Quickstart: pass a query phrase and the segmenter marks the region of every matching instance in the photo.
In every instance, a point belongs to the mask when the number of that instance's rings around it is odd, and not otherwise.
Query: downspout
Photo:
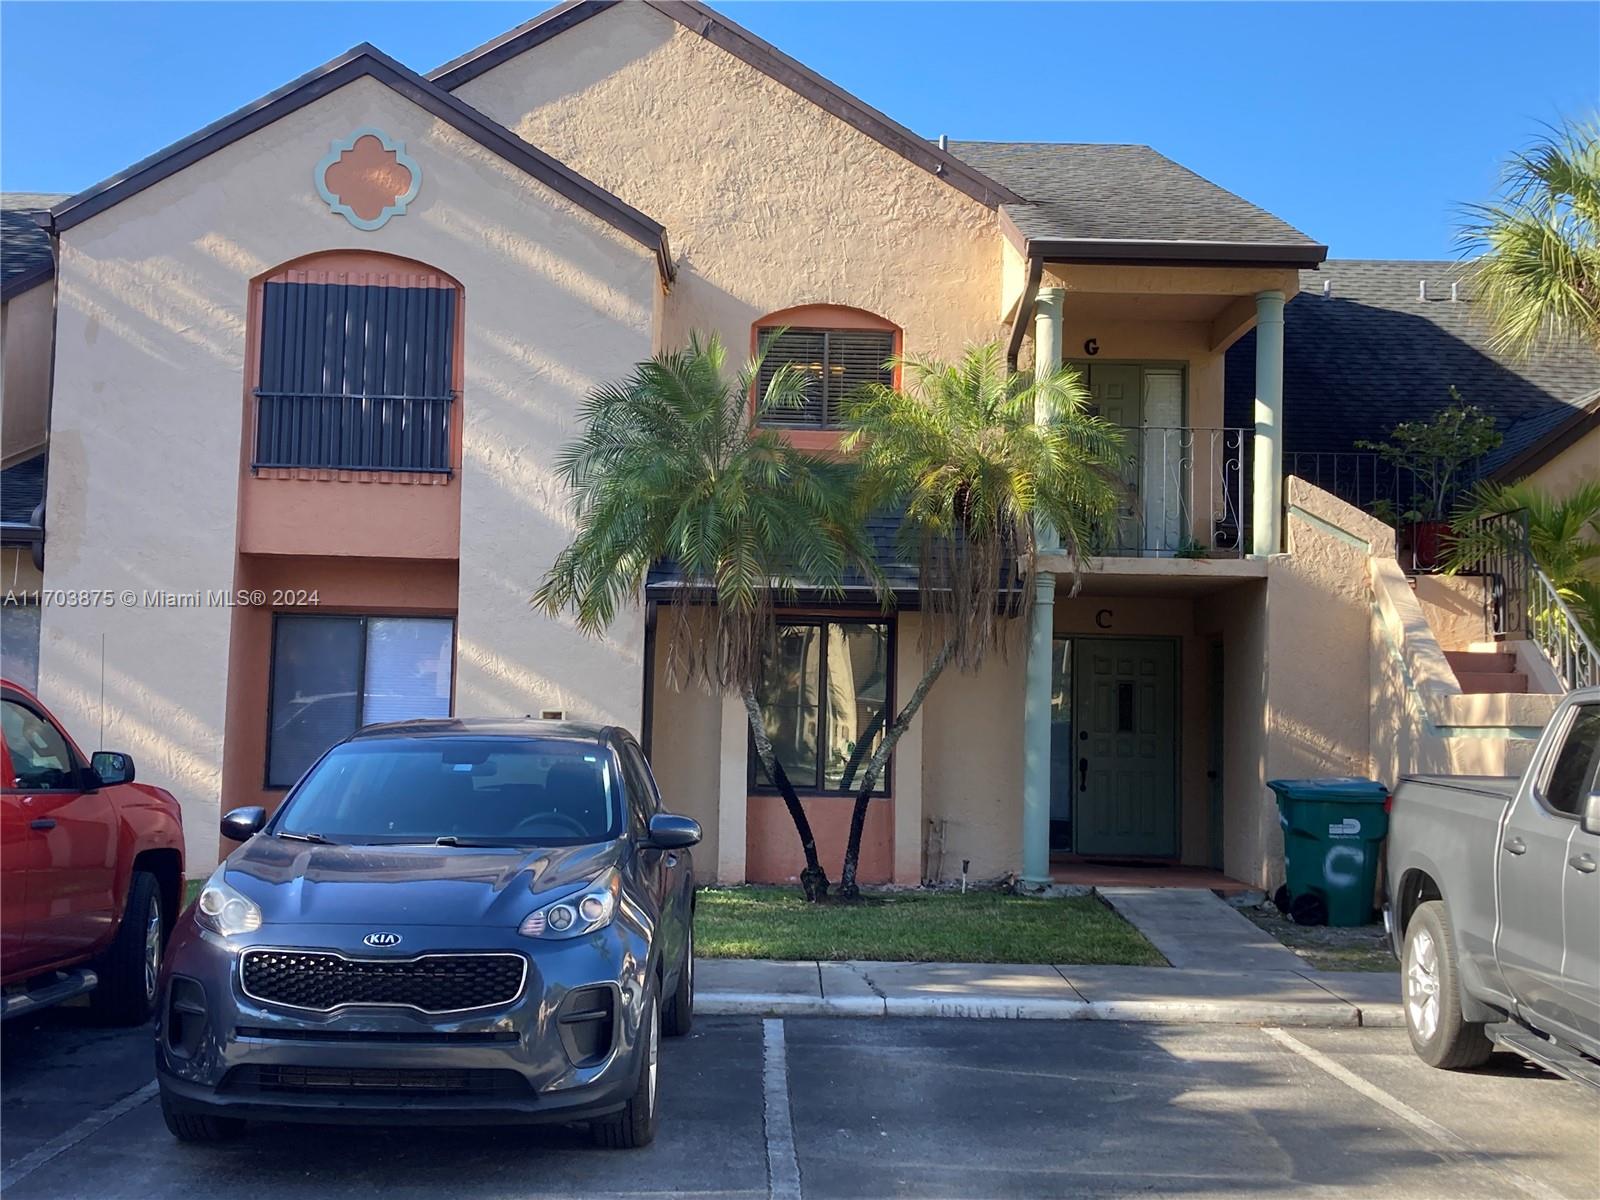
[[[1043,258],[1033,254],[1029,259],[1028,271],[1024,288],[1014,313],[1007,343],[1006,362],[1008,371],[1015,371],[1022,341],[1031,315],[1042,277]]]
[[[31,548],[31,557],[34,565],[42,574],[45,560],[44,547],[51,456],[49,452],[53,428],[54,383],[57,349],[59,290],[61,268],[59,235],[53,214],[47,210],[35,215],[35,220],[45,231],[50,242],[52,260],[54,267],[50,283],[51,293],[50,350],[47,374],[46,421],[46,450],[37,523],[39,532]]]
[[[643,691],[641,717],[640,742],[646,758],[650,758],[653,736],[653,697],[655,678],[654,664],[659,602],[652,600],[646,602],[646,609],[643,648]]]

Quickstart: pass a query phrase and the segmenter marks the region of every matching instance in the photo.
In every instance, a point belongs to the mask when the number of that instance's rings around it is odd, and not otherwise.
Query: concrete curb
[[[701,1015],[871,1017],[895,1017],[996,1020],[1095,1020],[1144,1023],[1201,1024],[1319,1028],[1394,1027],[1404,1025],[1399,1006],[1378,1006],[1365,1010],[1347,1003],[1276,1003],[1269,1001],[1108,1000],[1090,1001],[1047,998],[923,997],[820,997],[748,992],[700,992],[695,999],[695,1012]]]

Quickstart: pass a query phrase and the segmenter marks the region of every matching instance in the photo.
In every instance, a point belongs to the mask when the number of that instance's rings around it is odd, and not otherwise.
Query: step
[[[1600,1090],[1600,1063],[1546,1039],[1523,1026],[1509,1021],[1488,1027],[1486,1031],[1497,1045],[1517,1053],[1561,1076]]]
[[[1516,671],[1516,654],[1509,652],[1490,652],[1446,651],[1445,654],[1451,668],[1459,674],[1463,671],[1474,674],[1501,673],[1512,673]]]
[[[1457,670],[1456,677],[1463,693],[1468,694],[1522,694],[1528,692],[1528,680],[1526,673],[1516,672],[1507,673],[1501,672],[1475,673]]]
[[[23,986],[7,991],[0,1001],[0,1020],[7,1020],[57,1004],[92,990],[99,981],[94,971],[86,968],[57,972],[50,976],[33,980]]]

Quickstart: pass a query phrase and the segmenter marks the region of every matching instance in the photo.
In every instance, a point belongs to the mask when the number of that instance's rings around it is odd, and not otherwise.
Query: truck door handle
[[[1597,863],[1594,857],[1586,852],[1569,858],[1569,867],[1586,874],[1595,872],[1597,868]]]
[[[1087,791],[1087,776],[1089,765],[1086,757],[1080,757],[1078,766],[1079,772],[1079,783],[1080,791]]]
[[[56,820],[49,818],[41,818],[30,821],[29,827],[33,830],[46,831],[54,829],[57,824]]]
[[[1504,849],[1514,855],[1521,855],[1525,853],[1527,848],[1524,840],[1519,837],[1513,837],[1504,842]]]

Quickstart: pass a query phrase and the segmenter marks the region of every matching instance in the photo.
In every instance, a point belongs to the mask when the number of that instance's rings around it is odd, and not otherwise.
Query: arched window
[[[754,324],[754,345],[764,355],[757,383],[758,395],[763,395],[774,373],[785,363],[801,371],[808,379],[807,398],[802,408],[768,409],[762,416],[763,425],[804,430],[832,430],[840,428],[843,400],[862,385],[875,382],[893,386],[896,374],[887,361],[900,352],[900,329],[885,319],[859,309],[835,305],[809,305],[772,313]]]
[[[278,268],[256,281],[253,470],[305,470],[347,472],[387,472],[447,476],[456,468],[461,358],[461,287],[455,280],[420,263],[387,255],[329,251]]]

